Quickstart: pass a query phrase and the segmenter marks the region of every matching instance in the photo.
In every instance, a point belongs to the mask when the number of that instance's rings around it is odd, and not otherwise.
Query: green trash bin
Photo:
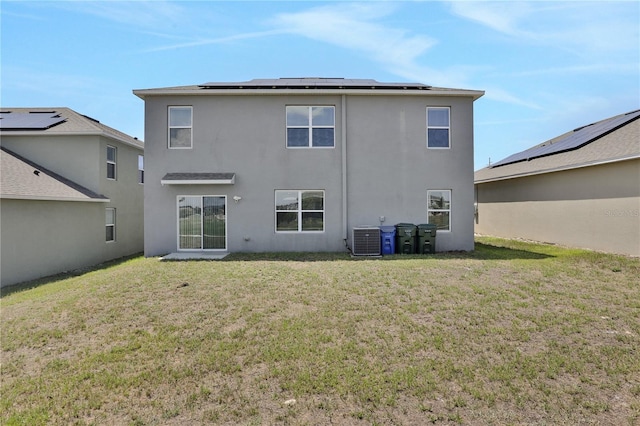
[[[436,236],[437,226],[434,224],[418,224],[417,227],[417,253],[422,254],[435,253]]]
[[[416,253],[416,249],[415,245],[416,239],[416,227],[414,224],[404,223],[400,223],[395,225],[396,229],[396,252],[400,254],[412,254]]]

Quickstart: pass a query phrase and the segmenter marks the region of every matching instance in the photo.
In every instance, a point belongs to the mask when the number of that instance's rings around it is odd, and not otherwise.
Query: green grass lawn
[[[581,424],[632,425],[640,423],[640,259],[500,239],[478,238],[475,253],[446,253],[428,256],[390,256],[376,260],[353,260],[344,254],[232,254],[223,261],[160,262],[156,259],[134,258],[79,275],[37,282],[30,288],[6,291],[1,300],[2,337],[0,422],[4,425],[75,424],[174,425],[197,424],[368,424]]]

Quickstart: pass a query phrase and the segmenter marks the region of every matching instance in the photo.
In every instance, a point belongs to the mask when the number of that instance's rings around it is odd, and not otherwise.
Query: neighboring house
[[[485,92],[431,87],[422,84],[388,83],[366,80],[309,78],[293,79],[283,78],[139,90],[133,92],[145,101],[145,124],[147,169],[145,189],[145,256],[152,256],[183,251],[343,251],[351,245],[351,229],[364,225],[393,225],[399,222],[438,223],[437,250],[473,250],[473,102]]]
[[[516,237],[602,251],[636,256],[640,256],[640,119],[640,109],[594,123],[574,130],[477,171],[475,175],[477,210],[476,233],[512,238]]]
[[[1,285],[5,286],[95,264],[143,251],[143,143],[138,140],[67,108],[2,108],[0,115],[0,179],[0,229]]]

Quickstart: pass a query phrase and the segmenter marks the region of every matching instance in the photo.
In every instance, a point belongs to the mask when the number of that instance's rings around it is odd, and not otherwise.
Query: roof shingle
[[[62,107],[52,108],[19,108],[3,107],[0,122],[1,124],[4,120],[17,121],[21,115],[43,113],[48,113],[49,116],[57,116],[63,119],[52,126],[44,128],[28,128],[16,129],[11,127],[10,124],[4,125],[0,125],[0,134],[15,135],[25,134],[29,132],[36,132],[39,134],[98,134],[141,149],[144,147],[144,143],[140,140],[103,124],[93,118],[80,114],[69,108]],[[16,114],[13,119],[12,114]]]
[[[0,164],[1,168],[0,179],[0,198],[13,199],[48,200],[67,201],[104,202],[110,201],[107,197],[96,193],[39,165],[0,146]]]

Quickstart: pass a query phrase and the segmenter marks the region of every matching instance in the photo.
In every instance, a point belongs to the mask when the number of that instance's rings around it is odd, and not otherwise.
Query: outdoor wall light
[[[242,198],[243,197],[238,196],[234,196],[233,199],[237,204]]]

